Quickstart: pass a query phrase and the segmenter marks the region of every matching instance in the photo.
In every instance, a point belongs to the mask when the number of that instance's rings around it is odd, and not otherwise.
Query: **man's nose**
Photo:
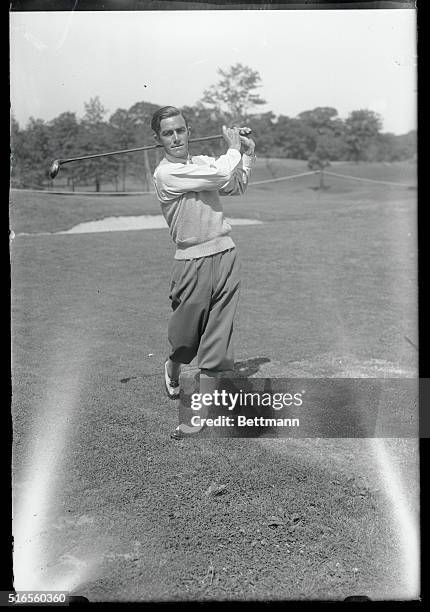
[[[175,142],[179,141],[179,136],[177,132],[175,130],[174,133],[174,140]]]

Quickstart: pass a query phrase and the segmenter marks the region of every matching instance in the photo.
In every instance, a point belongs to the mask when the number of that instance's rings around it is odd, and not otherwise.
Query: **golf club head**
[[[51,166],[49,174],[50,174],[51,179],[54,179],[57,175],[59,171],[60,167],[60,163],[59,160],[54,160],[54,161]]]

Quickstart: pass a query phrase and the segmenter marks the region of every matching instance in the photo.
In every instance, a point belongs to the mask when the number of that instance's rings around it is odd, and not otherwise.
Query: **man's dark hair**
[[[188,123],[186,118],[183,114],[178,108],[171,106],[167,106],[161,108],[154,112],[151,122],[151,128],[158,136],[160,132],[160,125],[162,120],[166,118],[174,117],[179,115],[183,117],[188,128]]]

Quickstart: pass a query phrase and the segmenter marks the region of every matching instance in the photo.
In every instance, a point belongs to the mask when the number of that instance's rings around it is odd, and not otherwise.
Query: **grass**
[[[14,475],[16,499],[28,484],[26,473],[38,458],[33,454],[35,431],[41,431],[37,448],[49,450],[59,423],[63,423],[67,433],[60,457],[51,454],[56,502],[48,509],[48,526],[39,536],[46,546],[47,571],[66,572],[91,559],[76,592],[93,600],[338,599],[359,592],[378,598],[389,597],[401,590],[402,577],[393,525],[388,518],[389,506],[380,490],[367,440],[199,440],[174,443],[168,435],[178,422],[174,404],[164,398],[160,370],[167,351],[168,287],[173,249],[166,229],[91,235],[17,236],[12,243]],[[230,216],[258,217],[267,222],[261,226],[235,227],[233,234],[241,255],[243,285],[235,333],[236,359],[249,364],[266,362],[266,375],[333,376],[339,361],[372,373],[373,364],[408,372],[416,369],[416,353],[404,336],[416,342],[416,240],[414,191],[329,180],[330,189],[320,194],[314,190],[315,176],[300,182],[276,183],[250,189],[245,197],[225,199],[225,209]],[[105,216],[160,212],[154,197],[74,197],[12,192],[11,226],[15,233],[66,230],[76,223]],[[403,440],[398,451],[409,476],[416,467],[415,447]],[[205,495],[212,483],[226,485],[224,496]],[[393,166],[379,166],[378,177],[393,180]],[[376,168],[361,165],[361,176],[374,175]],[[272,515],[281,519],[278,527],[267,524]],[[414,169],[398,165],[398,177]]]

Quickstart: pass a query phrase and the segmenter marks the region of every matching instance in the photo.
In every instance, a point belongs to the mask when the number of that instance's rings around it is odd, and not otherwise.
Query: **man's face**
[[[188,155],[188,148],[189,130],[186,125],[184,118],[180,115],[169,117],[161,120],[160,125],[160,131],[157,140],[164,148],[167,155],[177,159],[187,159]]]

